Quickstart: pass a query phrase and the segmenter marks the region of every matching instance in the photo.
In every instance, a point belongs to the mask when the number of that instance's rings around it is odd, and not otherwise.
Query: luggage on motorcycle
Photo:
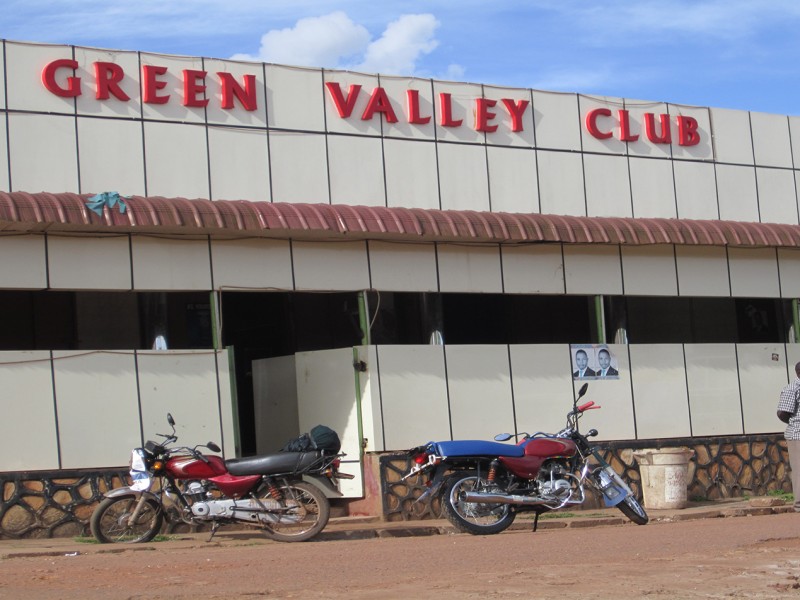
[[[338,434],[332,429],[323,425],[316,425],[311,431],[289,441],[281,448],[281,452],[304,452],[316,450],[323,450],[330,454],[338,453],[341,447],[341,443]]]

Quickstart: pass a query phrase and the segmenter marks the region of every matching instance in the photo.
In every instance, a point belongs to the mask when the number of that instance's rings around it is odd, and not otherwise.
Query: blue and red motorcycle
[[[499,434],[494,441],[464,440],[432,442],[409,451],[413,465],[402,481],[416,478],[429,488],[416,502],[440,497],[444,514],[457,529],[476,535],[495,534],[507,529],[513,522],[518,512],[535,511],[534,531],[540,514],[572,505],[580,505],[586,500],[585,487],[587,483],[599,491],[607,507],[616,507],[635,524],[644,525],[650,520],[632,490],[588,440],[599,433],[593,428],[583,435],[579,430],[579,420],[587,410],[601,408],[592,401],[577,405],[589,387],[584,383],[573,403],[565,428],[553,434],[538,432],[533,434],[519,433],[516,445],[502,443],[516,437],[510,434]]]

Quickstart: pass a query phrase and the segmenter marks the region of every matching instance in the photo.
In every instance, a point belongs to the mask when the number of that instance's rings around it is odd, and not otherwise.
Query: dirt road
[[[120,552],[10,558],[0,561],[0,600],[72,598],[99,600],[161,598],[186,599],[322,598],[340,600],[409,598],[466,599],[478,598],[563,599],[667,599],[722,598],[784,599],[800,597],[800,514],[775,515],[605,527],[542,530],[538,532],[506,532],[495,536],[477,537],[464,534],[282,544],[249,537],[217,545],[199,542],[191,547],[178,547],[173,541],[156,544],[149,550],[126,549]]]

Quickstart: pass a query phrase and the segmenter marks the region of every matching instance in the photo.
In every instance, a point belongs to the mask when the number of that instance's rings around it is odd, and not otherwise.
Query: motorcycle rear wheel
[[[151,541],[161,530],[163,519],[163,513],[160,505],[154,499],[146,499],[135,523],[131,526],[128,522],[139,502],[139,498],[135,496],[105,498],[98,506],[93,513],[90,520],[91,532],[100,543],[141,543]]]
[[[633,522],[638,525],[646,525],[649,521],[649,517],[644,509],[635,497],[630,495],[623,501],[616,505],[622,513]]]
[[[299,542],[311,539],[324,529],[328,522],[330,514],[330,504],[327,498],[319,488],[306,482],[299,482],[276,486],[284,498],[277,509],[278,504],[269,493],[266,487],[261,488],[258,493],[259,500],[268,507],[275,510],[281,517],[279,521],[265,526],[263,530],[266,536],[273,540],[287,542]]]
[[[489,535],[499,533],[508,528],[514,521],[516,514],[508,504],[472,503],[461,500],[460,495],[464,492],[485,488],[486,481],[471,472],[457,472],[447,478],[442,495],[442,504],[445,516],[458,530],[475,535]]]

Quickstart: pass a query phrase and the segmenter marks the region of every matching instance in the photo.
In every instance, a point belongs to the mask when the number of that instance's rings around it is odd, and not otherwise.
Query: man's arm
[[[786,411],[778,410],[777,413],[777,417],[783,422],[788,424],[790,419],[792,415],[792,413]]]

